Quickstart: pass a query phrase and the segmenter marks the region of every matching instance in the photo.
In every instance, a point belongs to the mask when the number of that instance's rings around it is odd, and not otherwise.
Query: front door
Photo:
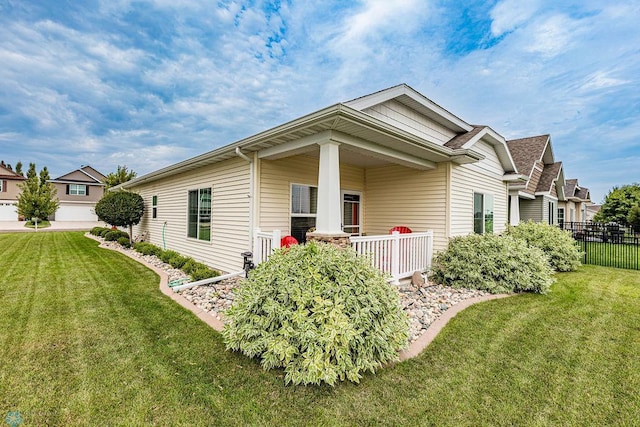
[[[342,204],[343,232],[358,236],[362,233],[361,226],[361,194],[357,192],[346,192],[342,191]]]

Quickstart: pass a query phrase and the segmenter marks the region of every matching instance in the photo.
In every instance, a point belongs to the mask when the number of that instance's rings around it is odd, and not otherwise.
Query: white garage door
[[[0,221],[17,221],[18,217],[15,205],[11,203],[4,203],[0,202]]]
[[[55,221],[97,221],[98,219],[94,212],[94,208],[91,206],[67,206],[61,205],[58,209],[55,214]]]

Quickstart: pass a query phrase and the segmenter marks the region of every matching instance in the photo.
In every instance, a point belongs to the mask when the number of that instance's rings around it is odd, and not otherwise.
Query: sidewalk
[[[87,231],[96,226],[107,227],[106,223],[99,221],[51,221],[50,226],[45,228],[38,228],[38,232],[43,231]],[[0,221],[0,233],[15,232],[35,232],[35,229],[25,227],[26,221]]]

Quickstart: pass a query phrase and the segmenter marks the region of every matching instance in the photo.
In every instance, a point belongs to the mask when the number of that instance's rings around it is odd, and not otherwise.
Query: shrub
[[[545,254],[539,248],[530,246],[523,240],[508,236],[500,236],[491,234],[483,235],[474,234],[462,237],[456,237],[451,239],[446,250],[438,253],[434,260],[431,276],[436,283],[459,288],[469,288],[485,290],[494,293],[516,292],[527,291],[541,293],[547,293],[553,281],[552,276],[552,270]]]
[[[144,255],[151,255],[158,256],[162,253],[162,249],[150,243],[144,242],[138,242],[133,245],[133,246],[136,251],[141,253]]]
[[[107,241],[116,241],[125,236],[128,240],[129,238],[129,234],[123,231],[119,230],[110,230],[104,234],[104,239]]]
[[[235,302],[226,313],[229,322],[224,326],[223,335],[227,349],[240,351],[250,357],[258,357],[264,369],[284,368],[286,382],[297,384],[318,384],[323,382],[332,385],[344,379],[358,383],[365,371],[373,372],[384,364],[397,359],[399,350],[407,344],[408,318],[401,308],[397,290],[388,283],[383,273],[373,268],[365,257],[357,257],[352,249],[340,249],[332,245],[312,242],[305,245],[297,245],[275,251],[271,257],[252,271],[249,278],[240,288]]]
[[[159,257],[163,262],[169,264],[170,259],[173,257],[177,255],[179,256],[179,253],[175,251],[171,250],[166,250],[162,252]]]
[[[187,257],[185,262],[183,265],[182,269],[185,273],[189,274],[193,271],[198,268],[198,262],[197,262],[192,258]]]
[[[108,230],[110,229],[103,227],[94,227],[90,230],[90,234],[98,236],[101,236],[101,233],[105,230],[109,231]]]
[[[213,270],[204,264],[200,264],[197,268],[193,269],[190,274],[192,281],[197,281],[206,279],[219,276],[221,274],[217,271]]]
[[[130,241],[128,237],[126,237],[122,236],[124,237],[120,237],[117,239],[117,243],[126,248],[128,248],[132,245],[130,245]]]
[[[540,249],[546,254],[553,269],[561,272],[572,271],[581,266],[581,259],[583,255],[579,248],[577,242],[573,239],[570,231],[562,230],[556,226],[529,220],[528,222],[523,222],[516,226],[509,226],[507,230],[506,234],[526,241],[530,246],[534,246]]]
[[[107,233],[113,231],[113,230],[109,228],[105,228],[100,232],[100,236],[104,238]]]
[[[178,269],[182,269],[188,258],[180,255],[181,254],[177,254],[175,255],[169,259],[168,263],[174,268]]]

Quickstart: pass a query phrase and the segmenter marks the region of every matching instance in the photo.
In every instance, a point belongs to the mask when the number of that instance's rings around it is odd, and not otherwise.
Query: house
[[[5,167],[0,165],[0,221],[15,221],[19,220],[16,208],[17,198],[21,191],[18,185],[27,179],[23,176]]]
[[[57,191],[57,196],[60,204],[52,219],[56,221],[99,221],[94,211],[97,201],[101,199],[104,193],[105,181],[106,177],[101,173],[90,166],[81,166],[80,168],[54,179],[49,180],[55,187]]]
[[[549,134],[506,141],[507,145],[517,167],[518,172],[525,177],[525,182],[514,182],[509,185],[510,207],[510,223],[515,226],[521,221],[531,220],[551,224],[558,224],[557,210],[559,201],[564,201],[564,188],[565,182],[562,163],[555,161]]]
[[[558,205],[558,214],[561,223],[568,222],[585,222],[589,219],[587,211],[587,206],[591,205],[590,193],[588,188],[580,186],[578,183],[578,179],[567,179],[564,188],[565,200]]]
[[[405,84],[401,84],[375,93],[319,110],[231,144],[136,178],[117,187],[136,191],[144,197],[147,210],[133,234],[146,234],[150,242],[192,257],[222,271],[233,272],[243,268],[242,252],[255,247],[259,233],[293,235],[298,241],[317,240],[349,244],[358,241],[385,242],[393,226],[404,226],[414,232],[406,236],[432,235],[432,250],[444,249],[450,237],[473,233],[502,232],[508,221],[508,183],[522,181],[503,137],[488,126],[474,126],[451,113]],[[418,255],[430,259],[431,251]]]

